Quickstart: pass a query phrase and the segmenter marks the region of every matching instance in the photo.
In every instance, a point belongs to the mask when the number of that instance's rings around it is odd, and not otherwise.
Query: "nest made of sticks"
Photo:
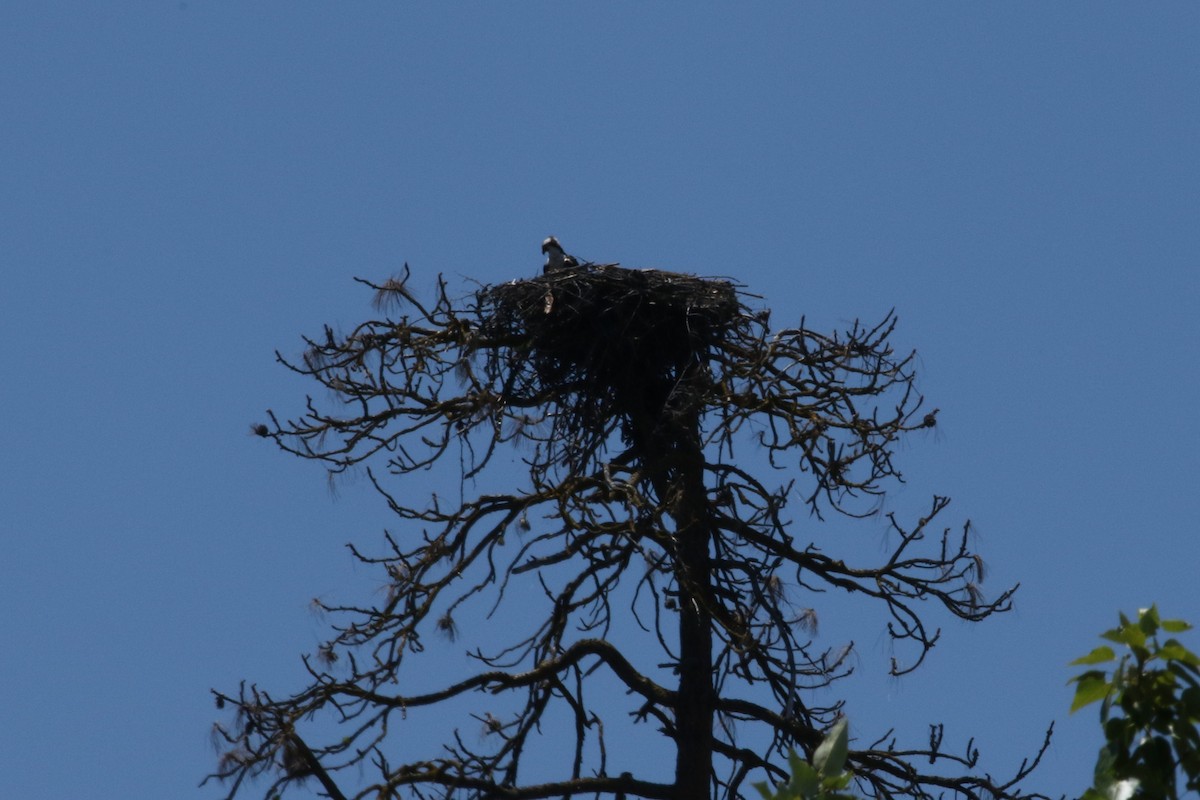
[[[556,412],[575,430],[608,426],[609,419],[622,418],[626,423],[642,414],[657,417],[683,403],[687,375],[701,375],[708,355],[743,318],[744,310],[733,282],[665,271],[625,269],[617,265],[587,264],[484,289],[480,297],[486,339],[503,343],[509,373],[523,389],[553,397],[559,406]]]

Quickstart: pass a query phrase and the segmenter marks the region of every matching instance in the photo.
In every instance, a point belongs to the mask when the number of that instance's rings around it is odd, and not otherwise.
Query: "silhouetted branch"
[[[402,527],[375,554],[350,546],[355,558],[380,570],[389,588],[367,606],[321,604],[338,619],[332,638],[306,661],[311,685],[281,700],[251,685],[217,697],[238,711],[232,726],[217,729],[226,753],[214,776],[228,781],[230,799],[255,775],[278,774],[267,795],[314,775],[330,797],[341,797],[331,775],[353,775],[365,785],[352,797],[528,798],[615,795],[653,798],[742,797],[746,779],[781,778],[790,748],[810,753],[843,709],[839,699],[821,708],[801,701],[848,675],[853,642],[815,646],[818,610],[790,599],[835,589],[869,600],[887,613],[887,634],[909,654],[891,673],[904,674],[921,665],[941,633],[925,621],[931,607],[972,622],[1009,610],[1014,587],[986,600],[982,558],[970,548],[970,526],[946,527],[939,521],[950,501],[940,496],[912,523],[888,513],[891,549],[869,564],[823,553],[786,514],[798,497],[812,526],[834,513],[851,519],[878,515],[881,495],[902,477],[892,457],[902,436],[937,425],[915,386],[914,357],[891,349],[896,316],[828,335],[799,326],[771,332],[768,313],[749,310],[734,283],[673,273],[587,264],[453,298],[440,279],[429,303],[408,289],[408,274],[370,287],[385,318],[363,322],[344,336],[326,328],[288,368],[314,380],[337,401],[323,405],[310,398],[301,416],[254,426],[285,451],[323,464],[333,475],[361,466]],[[979,753],[947,754],[939,728],[927,746],[901,750],[886,736],[849,757],[863,793],[881,798],[953,795],[974,800],[1036,798],[1017,789],[1047,745],[1005,781],[973,774]],[[465,610],[476,599],[505,643],[468,651],[479,670],[417,691],[406,663],[422,653],[429,632],[452,639],[482,612]],[[388,734],[409,710],[480,697],[469,718],[483,729],[479,743],[457,731],[436,751],[417,757],[410,741],[402,764],[392,765]],[[671,784],[609,775],[607,735],[652,722],[678,753]],[[562,781],[522,782],[521,761],[540,736],[570,743]],[[446,463],[459,472],[458,500],[398,493],[396,478]],[[310,748],[294,731],[297,721],[318,717],[341,727],[334,743]],[[625,696],[593,699],[597,672],[616,678]],[[625,648],[621,641],[636,632],[658,647]]]

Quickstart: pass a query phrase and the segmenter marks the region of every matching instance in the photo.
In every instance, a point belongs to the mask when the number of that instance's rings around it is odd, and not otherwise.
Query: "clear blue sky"
[[[858,642],[861,658],[850,715],[864,737],[892,725],[919,744],[930,721],[946,720],[949,740],[975,735],[990,771],[1005,773],[1055,719],[1060,733],[1035,784],[1051,793],[1075,793],[1089,778],[1099,740],[1092,711],[1068,719],[1067,661],[1089,649],[1117,612],[1157,601],[1165,613],[1200,622],[1198,496],[1200,366],[1200,6],[1194,3],[1027,2],[890,4],[570,4],[8,2],[0,12],[0,328],[8,365],[0,390],[0,772],[5,796],[36,798],[216,797],[195,785],[216,761],[206,733],[218,716],[207,690],[250,678],[279,691],[300,686],[299,653],[312,651],[325,629],[308,602],[368,592],[378,577],[351,564],[344,542],[376,543],[389,517],[363,485],[347,483],[333,499],[319,470],[247,435],[266,408],[297,412],[308,387],[273,364],[273,349],[299,352],[299,334],[366,316],[369,297],[350,277],[386,277],[407,260],[420,286],[439,273],[491,283],[538,272],[540,239],[552,233],[585,258],[738,278],[775,310],[774,320],[826,327],[899,310],[898,344],[921,351],[924,393],[942,411],[939,435],[915,439],[899,457],[911,482],[892,502],[910,509],[934,492],[954,496],[953,517],[978,523],[992,594],[1019,580],[1016,613],[976,627],[941,618],[946,637],[921,673],[892,682],[882,632],[826,623],[821,637]],[[881,542],[882,525],[867,521],[854,534]]]

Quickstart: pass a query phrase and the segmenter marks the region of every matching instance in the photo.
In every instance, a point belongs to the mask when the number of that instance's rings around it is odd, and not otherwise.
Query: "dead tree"
[[[1013,588],[984,599],[982,559],[970,549],[969,526],[943,527],[943,496],[912,524],[889,515],[892,551],[875,564],[852,564],[817,547],[813,531],[830,516],[872,517],[888,484],[902,479],[892,455],[901,436],[937,424],[914,387],[913,356],[894,353],[889,341],[897,318],[828,335],[797,326],[771,332],[768,313],[747,308],[748,297],[729,281],[608,265],[586,264],[454,298],[442,280],[426,304],[399,278],[374,286],[380,316],[341,336],[328,327],[289,368],[314,379],[338,399],[331,411],[310,398],[304,416],[255,427],[287,452],[323,463],[332,474],[363,469],[399,520],[381,552],[351,551],[386,576],[387,596],[369,607],[325,606],[339,619],[328,642],[306,661],[311,685],[282,699],[255,685],[216,695],[237,717],[217,730],[225,751],[217,771],[232,799],[252,776],[268,776],[267,797],[307,779],[332,798],[533,798],[613,795],[680,800],[745,797],[752,781],[783,779],[789,749],[809,754],[843,707],[826,688],[849,673],[848,647],[817,646],[813,639],[819,593],[837,589],[871,600],[888,614],[887,632],[908,657],[890,664],[894,676],[917,668],[940,635],[924,618],[933,609],[973,622],[1009,609]],[[943,751],[937,726],[926,745],[898,748],[888,732],[873,742],[860,738],[848,762],[864,794],[880,798],[952,795],[975,799],[1036,797],[1019,789],[1043,750],[1002,781],[976,772],[977,751]],[[409,690],[429,632],[453,635],[486,617],[513,631],[511,640],[494,649],[471,649],[478,670],[429,690]],[[485,735],[454,734],[419,758],[408,757],[421,734],[404,725],[409,710],[475,697],[472,715]],[[666,742],[675,752],[674,776],[638,776],[609,760],[605,734],[622,727]],[[447,463],[460,475],[457,501],[398,492],[397,478]],[[571,763],[549,778],[526,778],[545,738],[571,742]],[[543,613],[531,619],[505,615],[516,586],[537,589]],[[622,639],[643,632],[661,650],[654,658],[622,650]],[[594,678],[605,673],[626,690],[597,703]],[[789,505],[797,505],[806,521],[792,522]]]

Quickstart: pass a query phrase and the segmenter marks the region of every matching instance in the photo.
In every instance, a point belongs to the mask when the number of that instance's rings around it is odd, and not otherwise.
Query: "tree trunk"
[[[678,504],[674,511],[678,541],[678,556],[675,568],[680,591],[679,674],[678,697],[675,715],[677,734],[676,788],[678,800],[708,800],[713,761],[712,736],[714,718],[713,657],[710,605],[711,591],[710,532],[704,509],[706,501],[700,453],[687,453],[685,466],[678,477]]]
[[[707,509],[708,499],[704,483],[704,456],[700,441],[700,417],[693,411],[674,414],[668,422],[660,412],[638,421],[644,458],[647,463],[670,464],[652,477],[659,500],[670,511],[677,543],[673,568],[679,593],[679,687],[674,719],[676,723],[676,800],[709,800],[710,777],[713,773],[713,719],[716,694],[713,687],[712,567],[712,536]]]

